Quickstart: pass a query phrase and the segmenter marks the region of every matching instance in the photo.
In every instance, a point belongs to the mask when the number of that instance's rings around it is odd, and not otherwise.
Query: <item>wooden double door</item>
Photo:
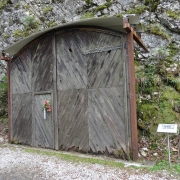
[[[70,150],[68,149],[79,150],[85,152],[117,154],[122,154],[127,157],[131,146],[130,141],[131,139],[129,117],[128,76],[127,51],[126,46],[127,37],[120,33],[105,29],[84,27],[86,28],[74,28],[63,30],[58,30],[42,37],[28,45],[13,61],[11,65],[11,89],[12,113],[11,117],[12,125],[12,139],[18,139],[23,143],[48,148]],[[45,100],[49,100],[52,107],[52,112],[46,114],[48,118],[44,119],[44,115],[43,108]],[[19,103],[18,109],[15,104],[20,98],[24,99],[24,106]],[[24,128],[19,128],[19,125]]]

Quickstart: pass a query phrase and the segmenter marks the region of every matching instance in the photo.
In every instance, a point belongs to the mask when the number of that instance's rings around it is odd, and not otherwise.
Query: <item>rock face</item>
[[[31,34],[46,28],[65,23],[87,18],[118,15],[123,13],[130,14],[135,13],[140,15],[140,21],[145,27],[145,31],[142,35],[142,39],[150,51],[146,54],[139,46],[135,44],[136,76],[139,80],[137,84],[137,109],[139,122],[138,125],[143,132],[148,132],[154,123],[156,126],[159,121],[173,123],[174,121],[179,122],[178,118],[179,114],[174,111],[175,107],[179,107],[180,91],[180,67],[179,63],[180,59],[180,1],[172,0],[155,0],[157,1],[146,0],[65,0],[1,0],[0,5],[0,52],[6,47]],[[175,64],[177,64],[175,71],[169,71]],[[154,92],[158,92],[158,95],[154,96]],[[174,93],[173,97],[170,93]],[[170,114],[171,117],[165,114]]]
[[[157,1],[156,8],[152,9],[155,5],[147,0],[146,1],[130,0],[125,1],[123,0],[44,0],[39,0],[35,1],[31,0],[4,0],[0,2],[0,14],[1,18],[0,23],[0,51],[19,40],[28,35],[41,30],[47,28],[64,23],[69,22],[76,21],[81,19],[86,18],[100,17],[105,15],[110,16],[119,14],[124,13],[136,13],[141,14],[141,22],[147,26],[151,24],[159,23],[159,28],[162,28],[166,33],[170,34],[169,38],[169,42],[174,41],[178,43],[180,38],[180,1]],[[161,34],[154,33],[147,30],[143,35],[143,39],[145,43],[150,49],[163,47],[166,42]]]

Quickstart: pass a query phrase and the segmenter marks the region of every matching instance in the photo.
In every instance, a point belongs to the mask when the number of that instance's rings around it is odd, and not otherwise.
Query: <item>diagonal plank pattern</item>
[[[43,36],[31,43],[18,54],[11,64],[11,104],[12,110],[11,114],[12,128],[12,139],[16,139],[20,142],[46,148],[69,150],[76,150],[84,152],[101,153],[112,154],[126,159],[129,155],[129,149],[131,149],[131,138],[129,116],[129,104],[128,93],[129,85],[127,80],[128,76],[127,51],[124,46],[127,37],[119,33],[104,29],[84,27],[86,28],[74,28],[53,32]],[[43,104],[46,99],[51,101],[52,109],[52,113],[47,113],[47,120],[43,116]]]
[[[123,48],[124,41],[121,35],[116,33],[112,34],[107,31],[99,31],[95,29],[84,29],[82,30],[77,29],[73,30],[68,30],[57,33],[56,37],[57,41],[56,48],[58,65],[57,66],[58,109],[59,131],[59,148],[67,150],[70,149],[77,149],[86,152],[100,153],[117,154],[121,152],[121,157],[126,157],[129,147],[127,127],[128,121],[126,114],[128,109],[126,101],[127,101],[127,92],[125,92],[126,87],[127,89],[125,70],[125,58]]]
[[[31,99],[31,93],[26,93],[28,94],[20,94],[12,95],[12,125],[13,129],[12,134],[12,141],[16,141],[18,143],[28,144],[31,145],[32,141],[32,118]]]

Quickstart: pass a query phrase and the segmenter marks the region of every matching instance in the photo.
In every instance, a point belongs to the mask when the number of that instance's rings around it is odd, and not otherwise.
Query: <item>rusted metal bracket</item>
[[[6,57],[5,56],[3,52],[1,55],[1,60],[10,61],[10,58]]]
[[[136,32],[134,28],[130,26],[132,25],[129,24],[128,18],[124,18],[123,21],[123,27],[126,31],[128,33],[132,32],[133,34],[133,38],[138,44],[139,45],[147,52],[148,52],[148,50],[144,43],[143,42],[141,38]]]

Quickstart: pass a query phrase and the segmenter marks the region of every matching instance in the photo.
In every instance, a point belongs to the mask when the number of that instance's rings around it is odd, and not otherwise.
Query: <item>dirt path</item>
[[[166,179],[173,180],[179,179],[171,175],[168,175],[166,172],[157,174],[151,174],[134,169],[126,168],[122,169],[118,168],[112,168],[112,167],[95,164],[90,164],[74,163],[61,160],[59,158],[52,156],[53,157],[42,155],[29,153],[25,152],[24,148],[20,146],[3,146],[1,143],[0,150],[0,180],[42,180],[46,179],[51,180],[107,180],[149,180],[162,180]]]

